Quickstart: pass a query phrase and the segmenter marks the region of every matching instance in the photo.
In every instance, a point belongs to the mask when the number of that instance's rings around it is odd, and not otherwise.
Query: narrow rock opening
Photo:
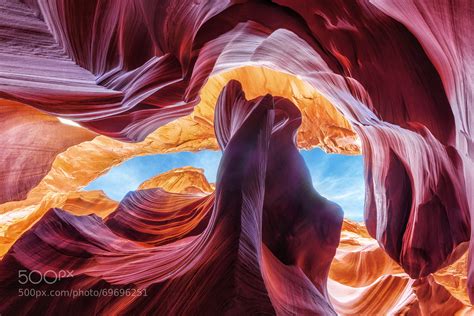
[[[187,152],[151,155],[135,157],[111,168],[107,173],[99,177],[86,186],[83,190],[102,190],[112,199],[120,201],[128,192],[147,187],[146,182],[167,172],[185,167],[200,168],[209,183],[215,183],[218,166],[222,155],[220,151],[207,151]],[[359,155],[329,154],[318,148],[310,150],[300,150],[311,174],[313,185],[320,194],[340,205],[344,211],[344,216],[352,221],[363,222],[363,213],[365,190],[363,174],[363,157]],[[169,179],[169,183],[179,180]]]

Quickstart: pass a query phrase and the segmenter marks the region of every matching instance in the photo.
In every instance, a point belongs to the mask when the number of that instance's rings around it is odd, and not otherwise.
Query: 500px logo
[[[29,271],[27,270],[18,270],[18,282],[23,285],[28,283],[33,284],[38,284],[44,281],[47,284],[53,284],[56,282],[61,280],[62,278],[73,277],[73,271],[65,270],[59,270],[58,272],[51,270],[45,271],[45,273],[41,273],[40,271],[36,270]]]

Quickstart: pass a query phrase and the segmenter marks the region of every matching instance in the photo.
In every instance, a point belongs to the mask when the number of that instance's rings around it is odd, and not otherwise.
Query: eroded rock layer
[[[293,75],[318,91],[344,115],[360,137],[365,158],[366,198],[365,221],[369,234],[378,240],[381,247],[415,282],[419,299],[415,304],[422,313],[431,312],[423,305],[426,297],[440,296],[450,300],[437,286],[439,279],[430,275],[461,258],[472,233],[470,215],[474,207],[473,81],[474,48],[471,1],[403,1],[287,1],[125,1],[10,0],[1,2],[0,55],[0,97],[33,107],[45,113],[71,119],[94,131],[120,140],[141,141],[158,128],[191,115],[209,76],[246,65],[262,66]],[[239,271],[252,268],[262,272],[260,279],[251,290],[246,284],[231,285],[221,293],[226,296],[237,288],[249,289],[246,294],[262,300],[260,307],[288,313],[297,310],[309,295],[316,309],[331,310],[324,289],[327,257],[316,267],[304,253],[307,248],[284,239],[285,233],[293,233],[285,224],[269,218],[263,210],[253,223],[242,209],[236,211],[234,227],[242,228],[238,243],[254,250],[256,240],[250,231],[262,232],[262,240],[269,243],[242,262],[240,249],[232,248],[231,265]],[[54,168],[34,190],[30,191],[46,173],[54,156],[72,144],[85,140],[80,132],[70,140],[46,139],[46,152],[37,154],[39,165],[28,169],[25,150],[14,150],[21,170],[11,169],[12,159],[7,155],[6,177],[2,177],[2,201],[24,198],[28,191],[36,206],[43,198],[39,193],[59,169]],[[320,295],[310,289],[290,301],[277,290],[289,274],[302,282],[308,276]],[[35,226],[35,232],[54,229],[54,221],[70,222],[73,227],[81,221],[55,210]],[[334,143],[319,136],[307,146],[319,145],[334,149],[345,144],[354,149],[343,137]],[[292,269],[272,270],[278,261],[298,262],[305,276]],[[222,146],[242,130],[237,125],[217,136]],[[474,300],[474,264],[468,264],[467,292]],[[115,153],[94,172],[80,179],[92,179],[112,166]],[[264,139],[266,123],[247,132]],[[3,137],[28,140],[26,148],[31,147],[31,135],[20,133]],[[109,229],[96,217],[87,217],[98,231]],[[91,180],[70,180],[60,185],[71,184],[71,191]],[[207,128],[208,137],[200,144],[211,147],[217,143]],[[221,227],[220,217],[215,215],[206,227]],[[29,250],[26,240],[32,236],[32,232],[18,243],[19,249]],[[72,167],[68,175],[78,171],[77,165],[67,161],[62,168]],[[332,245],[334,231],[326,231],[324,241]],[[336,135],[353,137],[352,130],[343,129]],[[272,233],[276,231],[282,240],[265,239]],[[312,236],[304,225],[296,231]],[[184,125],[175,125],[178,140]],[[282,204],[296,202],[290,194]],[[264,224],[261,230],[253,224],[261,219]],[[228,233],[229,241],[239,235],[234,231]],[[6,111],[16,126],[15,113]],[[222,197],[217,187],[215,204]],[[269,179],[281,179],[278,172]],[[309,132],[317,128],[312,121]],[[188,146],[200,147],[199,142]]]
[[[472,25],[472,3],[464,4],[437,2],[429,7],[414,1],[402,8],[383,1],[365,2],[308,3],[304,1],[242,2],[211,1],[109,2],[92,2],[45,1],[38,5],[33,0],[25,4],[12,0],[2,3],[6,26],[0,34],[9,40],[1,42],[2,66],[2,96],[21,101],[49,113],[73,119],[100,133],[121,139],[140,140],[160,126],[189,113],[198,102],[198,94],[210,74],[247,64],[257,64],[297,75],[328,97],[350,121],[362,139],[366,160],[367,204],[366,215],[368,231],[382,243],[384,249],[413,277],[425,276],[452,261],[459,245],[470,238],[470,217],[468,205],[473,205],[472,160],[472,115],[468,115],[472,97],[472,34],[462,31]],[[429,33],[409,31],[416,26],[417,20]],[[427,238],[430,230],[434,231],[435,238]],[[53,68],[62,69],[62,72],[47,72]],[[456,41],[453,34],[463,38]],[[30,37],[35,30],[35,41]]]
[[[118,203],[110,199],[101,191],[87,191],[85,192],[50,192],[45,195],[42,200],[34,204],[30,204],[27,202],[18,202],[8,204],[14,209],[4,212],[0,207],[0,220],[2,224],[0,227],[0,258],[4,255],[22,234],[30,228],[51,208],[63,208],[77,215],[97,214],[97,216],[104,217],[113,211]]]
[[[416,283],[408,277],[397,263],[390,259],[370,236],[363,225],[344,219],[340,243],[329,272],[328,288],[331,302],[339,315],[354,315],[408,313],[412,315],[451,314],[468,315],[472,312],[466,290],[466,272],[467,256],[464,256],[452,265],[445,268],[428,278]],[[201,170],[188,167],[176,169],[155,177],[146,182],[146,190],[129,194],[122,202],[117,210],[107,218],[108,225],[125,237],[134,240],[145,240],[147,244],[159,245],[181,238],[190,232],[197,229],[199,222],[207,222],[209,204],[213,199],[201,199],[196,193],[203,192],[188,189],[212,187],[203,176]],[[99,211],[110,210],[105,215],[112,212],[116,204],[109,208],[102,204],[108,201],[96,191],[76,193],[80,198],[69,198],[65,204],[51,204],[45,207],[59,207],[71,213],[85,215],[89,212],[104,216]],[[136,217],[143,218],[148,222],[152,219],[160,225],[142,226],[142,222],[132,220]],[[156,218],[154,214],[159,208],[161,217]],[[88,203],[81,202],[87,198]]]
[[[141,190],[159,187],[168,192],[183,193],[209,193],[214,191],[214,186],[208,183],[204,174],[204,170],[191,167],[180,168],[174,169],[156,176],[142,183],[137,189]]]
[[[335,314],[327,294],[326,283],[330,264],[337,248],[342,220],[342,213],[339,207],[322,197],[314,191],[309,173],[295,145],[296,130],[301,124],[301,114],[289,100],[269,96],[247,101],[239,83],[234,81],[225,87],[218,101],[216,113],[216,134],[223,156],[219,169],[215,193],[206,195],[199,193],[168,193],[160,189],[149,189],[129,193],[116,210],[103,221],[97,215],[75,216],[59,209],[52,209],[17,241],[0,263],[0,279],[2,283],[2,296],[7,298],[0,303],[0,311],[26,313],[37,312],[50,313],[49,306],[55,306],[54,313],[70,310],[79,310],[86,313],[131,313],[151,310],[158,314],[250,313],[254,314],[271,313],[285,314],[290,313]],[[68,297],[42,297],[40,305],[35,299],[14,295],[19,290],[15,271],[21,268],[38,271],[47,275],[49,270],[57,271],[74,267],[73,276],[59,282],[39,284],[37,289],[46,291],[66,289],[131,289],[146,291],[147,296],[97,297],[87,303]],[[284,179],[292,185],[293,191],[289,192],[278,184]],[[301,295],[291,295],[297,290]],[[277,220],[286,217],[285,221]]]
[[[466,255],[451,265],[429,276],[415,280],[410,278],[397,263],[390,258],[378,244],[376,240],[371,238],[363,224],[353,222],[345,220],[342,227],[341,240],[329,273],[328,288],[332,303],[339,315],[466,315],[470,315],[474,312],[470,303],[466,286],[467,272],[466,268],[467,262]]]
[[[28,200],[8,203],[0,206],[0,255],[1,258],[20,236],[37,222],[50,208],[60,208],[76,215],[83,215],[94,214],[100,217],[104,218],[116,209],[118,203],[110,199],[101,191],[49,191],[44,193],[41,200],[37,201]],[[163,191],[174,193],[210,193],[214,191],[214,186],[208,183],[201,169],[189,167],[175,169],[170,171],[156,176],[146,181],[140,185],[139,189],[161,188]]]
[[[95,134],[87,130],[62,124],[57,118],[44,114],[33,108],[17,102],[0,99],[0,120],[1,124],[0,137],[2,143],[0,153],[0,204],[10,201],[25,199],[28,192],[40,182],[50,169],[57,154],[61,153],[69,147],[93,138]]]
[[[299,130],[297,143],[299,148],[307,148],[318,146],[327,151],[354,154],[360,152],[359,140],[346,119],[324,98],[308,85],[293,76],[261,67],[244,67],[212,76],[201,91],[201,100],[191,114],[164,125],[148,136],[143,142],[133,143],[126,143],[103,136],[98,137],[71,147],[58,155],[52,164],[51,169],[38,184],[30,190],[26,200],[8,202],[0,205],[0,214],[10,219],[0,222],[1,228],[9,234],[0,237],[0,255],[3,255],[19,236],[38,219],[48,210],[41,206],[50,205],[51,193],[67,194],[79,190],[115,165],[135,156],[140,155],[186,151],[196,151],[206,149],[217,150],[218,146],[214,132],[214,109],[219,93],[227,82],[236,77],[243,83],[242,89],[252,98],[269,93],[287,98],[293,101],[302,113],[302,126]],[[44,133],[41,137],[55,143],[58,137],[58,133]],[[10,182],[6,188],[13,192],[17,189],[14,184],[21,185],[21,178],[16,182]],[[173,185],[171,178],[165,188],[170,190]],[[319,128],[315,131],[310,128],[317,121]],[[3,164],[8,171],[17,169],[10,169],[10,164]],[[36,214],[27,217],[28,210]],[[210,187],[201,188],[208,193]],[[53,117],[48,118],[52,121],[58,121]],[[45,124],[41,120],[36,124]],[[15,224],[15,229],[8,228]],[[31,161],[25,156],[26,162]],[[87,129],[82,131],[87,134]],[[144,188],[148,185],[144,183]]]

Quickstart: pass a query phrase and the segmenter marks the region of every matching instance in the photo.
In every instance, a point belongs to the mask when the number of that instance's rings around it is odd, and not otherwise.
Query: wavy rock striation
[[[449,314],[468,315],[472,312],[466,290],[466,273],[467,255],[427,279],[415,282],[406,275],[398,264],[391,260],[371,237],[363,225],[344,220],[340,242],[329,272],[328,289],[331,301],[337,313],[341,315],[368,314],[384,314],[407,313],[412,315]],[[201,195],[204,188],[211,188],[200,169],[188,167],[175,169],[153,178],[146,182],[145,190],[130,193],[121,203],[118,209],[105,220],[117,235],[139,242],[144,241],[145,245],[163,245],[203,229],[198,226],[209,222],[209,209],[214,200]],[[59,207],[74,214],[82,215],[91,212],[104,218],[116,208],[116,203],[108,207],[103,204],[108,202],[98,191],[72,193],[65,204],[49,204],[44,207]],[[142,222],[133,219],[142,218],[148,225],[143,227]],[[158,209],[160,214],[158,219],[155,214]],[[98,213],[108,209],[107,213]]]
[[[301,122],[301,114],[289,100],[267,96],[250,101],[246,100],[239,83],[232,81],[223,91],[218,101],[216,113],[216,135],[223,152],[215,193],[209,195],[168,193],[160,189],[150,189],[129,193],[116,210],[103,221],[95,215],[75,216],[58,209],[52,209],[32,228],[23,235],[1,261],[0,278],[2,282],[2,296],[8,298],[0,303],[1,312],[19,311],[23,313],[37,312],[50,313],[53,305],[55,313],[74,309],[87,313],[120,313],[152,310],[157,313],[170,314],[196,314],[220,312],[335,314],[329,301],[326,286],[328,271],[339,241],[342,213],[339,207],[317,194],[312,187],[310,175],[295,145],[295,133]],[[146,290],[147,296],[97,297],[87,303],[68,297],[42,297],[39,304],[35,299],[14,295],[18,288],[16,271],[22,268],[39,271],[47,275],[49,270],[74,269],[74,276],[53,284],[39,284],[37,289],[48,291],[66,289],[135,289]],[[284,179],[295,189],[291,192],[278,185]]]
[[[429,280],[419,286],[419,293],[432,293],[424,288],[434,284],[429,275],[452,263],[463,254],[472,233],[470,216],[474,207],[473,83],[474,43],[472,29],[473,4],[469,1],[427,3],[417,0],[398,3],[383,0],[314,2],[286,0],[264,1],[91,1],[87,2],[59,0],[21,2],[11,0],[1,2],[2,27],[0,31],[0,97],[28,104],[46,113],[71,119],[101,134],[123,140],[140,141],[157,128],[191,113],[199,101],[199,93],[211,75],[245,65],[258,65],[297,76],[322,94],[347,118],[361,139],[365,157],[367,190],[365,217],[367,229],[391,258],[400,264],[409,277]],[[233,247],[231,260],[238,274],[251,267],[260,271],[267,271],[259,259],[297,261],[314,286],[321,283],[326,271],[326,256],[313,272],[300,245],[293,245],[294,252],[288,252],[289,240],[266,240],[265,227],[261,236],[270,244],[250,261],[241,263],[239,250]],[[259,307],[288,311],[283,299],[276,291],[284,281],[283,276],[296,271],[281,270],[276,274],[272,271],[244,295],[254,294],[265,286],[271,299]],[[242,209],[236,213],[234,226],[242,227],[245,234],[258,229],[245,213]],[[310,295],[318,307],[326,310],[324,288],[319,288],[320,297],[306,287],[303,295]],[[467,285],[470,298],[474,301],[474,264],[470,264]],[[253,250],[257,239],[242,233],[240,243]],[[237,134],[235,129],[217,136],[221,146]],[[44,223],[55,217],[59,221],[70,221],[59,212],[52,212]],[[38,179],[30,179],[22,189],[21,199]],[[221,291],[224,296],[247,284],[239,284]],[[284,239],[290,228],[278,225],[278,234]],[[324,240],[332,242],[334,231],[327,231]],[[260,129],[251,129],[259,138],[266,133]],[[90,227],[107,230],[99,221]],[[265,278],[273,278],[273,287],[269,286]],[[220,218],[217,214],[213,219],[218,228]],[[216,204],[222,198],[217,187]],[[269,220],[262,211],[262,223]],[[297,309],[301,302],[291,301]],[[224,173],[230,179],[236,175]]]
[[[329,275],[328,288],[332,304],[339,315],[466,315],[470,315],[473,311],[467,292],[466,283],[466,273],[467,255],[463,257],[451,265],[429,276],[415,280],[410,278],[395,261],[390,258],[377,243],[377,241],[371,238],[363,225],[345,220],[342,227],[341,240],[331,267]]]
[[[138,190],[142,190],[159,187],[168,192],[181,193],[210,193],[214,191],[215,187],[211,184],[209,184],[204,174],[204,170],[202,169],[190,167],[183,167],[174,169],[156,176],[142,183],[138,188]]]
[[[97,216],[104,217],[113,211],[118,203],[110,199],[101,191],[87,191],[85,192],[50,192],[44,196],[42,200],[35,204],[27,204],[23,202],[11,203],[14,205],[14,209],[8,212],[0,213],[0,220],[2,224],[0,227],[0,258],[4,255],[23,233],[33,226],[50,208],[61,208],[69,211],[77,215],[96,214]]]
[[[50,169],[57,154],[74,145],[94,138],[95,134],[87,130],[63,124],[56,118],[42,113],[34,108],[12,101],[0,99],[0,120],[2,124],[0,135],[2,142],[0,153],[0,204],[5,202],[24,199],[29,191],[38,184]],[[54,137],[43,137],[43,135],[54,135]]]
[[[302,1],[248,2],[148,2],[131,3],[126,1],[81,4],[64,1],[28,2],[29,6],[13,0],[3,4],[7,25],[1,34],[9,40],[2,42],[0,50],[5,71],[2,78],[2,96],[26,103],[52,114],[70,118],[102,134],[126,140],[141,140],[159,126],[190,113],[207,78],[212,74],[246,64],[258,64],[297,75],[321,92],[348,118],[361,138],[366,159],[367,204],[366,215],[368,231],[383,245],[384,250],[413,277],[423,277],[455,259],[458,246],[471,238],[469,205],[473,206],[472,157],[472,122],[468,106],[472,100],[472,35],[457,30],[473,25],[469,16],[472,4],[458,5],[439,1],[429,8],[414,1],[401,8],[381,1],[367,2],[306,3]],[[410,32],[421,18],[420,25],[430,32]],[[454,41],[452,34],[462,34],[463,40]],[[55,74],[46,71],[54,68],[65,70]],[[32,40],[33,29],[37,38]]]
[[[324,98],[308,85],[293,76],[261,67],[244,67],[216,75],[211,77],[201,91],[201,100],[191,114],[164,125],[148,136],[143,142],[127,143],[115,140],[105,136],[99,136],[90,141],[83,142],[68,149],[56,156],[50,170],[38,184],[30,190],[26,200],[9,202],[0,205],[0,212],[10,219],[0,223],[4,231],[9,230],[8,238],[0,238],[2,246],[2,254],[6,252],[9,246],[25,231],[18,228],[28,229],[33,223],[31,219],[38,220],[47,210],[40,205],[50,205],[51,193],[68,194],[79,190],[115,165],[135,156],[140,155],[209,149],[213,150],[218,149],[213,127],[214,121],[214,109],[219,93],[228,81],[237,77],[243,84],[242,89],[252,98],[269,93],[287,98],[296,104],[302,113],[302,125],[298,132],[298,148],[318,146],[329,152],[338,152],[351,154],[360,152],[360,144],[347,120]],[[44,133],[41,138],[50,137],[51,142],[56,142],[57,134]],[[15,183],[10,183],[8,187],[11,192],[15,191]],[[316,131],[310,126],[317,121],[319,127]],[[25,216],[28,211],[35,212],[35,216]],[[8,229],[10,225],[15,225],[16,229]],[[50,117],[51,122],[57,119]],[[25,220],[23,224],[16,222]],[[203,190],[210,191],[208,187]]]
[[[104,218],[116,209],[118,203],[110,199],[101,191],[49,191],[44,193],[41,200],[35,202],[33,199],[22,201],[8,203],[0,206],[0,221],[2,224],[0,227],[0,257],[2,257],[22,234],[34,225],[50,208],[60,208],[76,215],[83,215],[94,214],[100,217]],[[172,170],[152,178],[146,181],[140,185],[140,189],[159,188],[167,192],[182,193],[210,193],[214,191],[214,186],[208,183],[203,173],[203,170],[190,167],[185,167]]]

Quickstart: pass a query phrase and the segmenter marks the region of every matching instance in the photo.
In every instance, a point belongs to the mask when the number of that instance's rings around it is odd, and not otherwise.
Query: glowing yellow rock
[[[67,207],[77,214],[88,212],[94,212],[102,216],[111,210],[113,202],[101,208],[82,202],[78,204],[89,206],[80,209],[72,199],[73,194],[79,194],[80,199],[87,199],[85,192],[77,192],[89,183],[115,166],[135,156],[185,151],[218,150],[213,127],[214,107],[218,96],[225,84],[232,79],[240,80],[248,100],[268,93],[288,98],[300,108],[303,116],[303,122],[298,134],[298,146],[303,149],[309,149],[318,146],[328,152],[338,152],[348,154],[360,154],[359,140],[350,125],[332,104],[311,87],[293,75],[278,72],[262,67],[243,67],[211,77],[201,91],[201,101],[190,115],[171,122],[159,128],[140,143],[126,143],[103,136],[99,136],[90,141],[80,143],[57,155],[48,174],[28,194],[26,200],[3,203],[0,207],[0,257],[19,236],[42,216],[50,207]],[[173,192],[177,190],[210,192],[214,187],[202,183],[190,187],[184,184],[189,180],[177,180],[175,173],[165,173],[142,184],[141,188],[160,186]],[[202,172],[193,168],[193,172],[184,172],[184,176],[203,180]]]
[[[207,179],[205,177],[203,169],[188,167],[184,167],[171,170],[167,172],[158,175],[144,182],[139,186],[139,190],[154,188],[160,187],[166,191],[174,193],[210,193],[214,191],[214,186],[208,183]]]
[[[46,194],[40,202],[35,204],[28,201],[11,202],[0,206],[0,257],[2,257],[19,237],[35,223],[51,208],[61,208],[77,215],[95,214],[101,217],[105,217],[117,208],[118,203],[107,197],[101,190],[97,191],[87,191],[60,193],[50,192]]]

